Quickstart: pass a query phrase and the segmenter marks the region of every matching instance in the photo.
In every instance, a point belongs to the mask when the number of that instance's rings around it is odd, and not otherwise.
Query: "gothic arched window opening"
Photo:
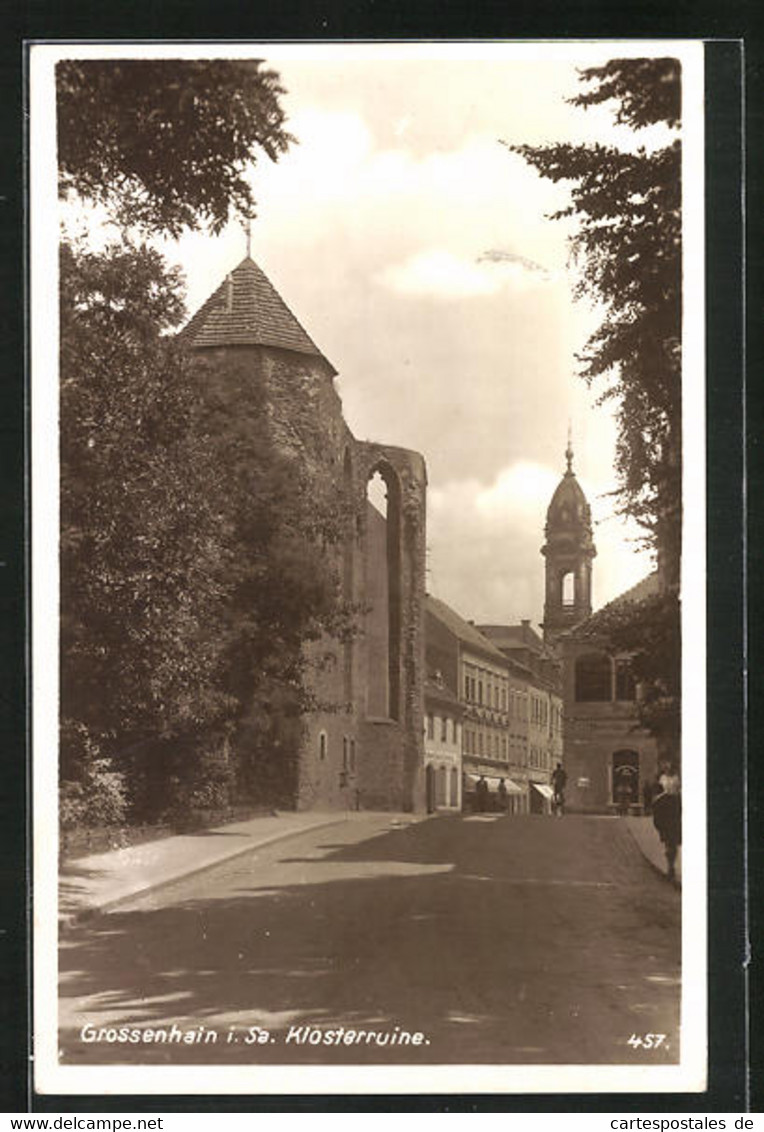
[[[373,470],[367,483],[366,504],[366,545],[365,552],[367,591],[369,606],[366,621],[367,651],[368,658],[367,713],[373,717],[400,718],[400,711],[401,535],[400,485],[396,474],[386,463]]]

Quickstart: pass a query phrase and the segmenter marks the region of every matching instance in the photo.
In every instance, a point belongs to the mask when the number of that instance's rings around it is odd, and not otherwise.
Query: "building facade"
[[[533,812],[548,812],[551,795],[551,773],[563,756],[562,728],[563,724],[561,665],[556,655],[535,631],[527,619],[517,625],[480,625],[480,631],[506,656],[521,718],[511,718],[511,730],[516,742],[523,744],[523,781],[527,781],[528,807]]]
[[[546,593],[544,617],[544,643],[558,655],[562,668],[563,764],[567,774],[566,802],[569,809],[585,812],[638,812],[641,808],[645,784],[656,777],[657,755],[655,739],[639,725],[637,706],[638,689],[631,674],[630,656],[614,651],[604,629],[605,615],[624,603],[637,602],[658,592],[658,574],[652,575],[594,615],[591,603],[592,563],[595,554],[589,505],[572,469],[573,454],[569,443],[566,453],[567,469],[548,507],[543,554],[546,560]]]
[[[356,440],[346,423],[335,383],[336,370],[313,342],[256,263],[248,256],[210,297],[182,332],[187,348],[206,358],[210,395],[229,400],[234,408],[251,394],[263,405],[273,446],[292,462],[296,475],[312,491],[332,500],[342,511],[344,532],[339,547],[330,547],[344,600],[358,612],[356,631],[340,640],[325,639],[307,646],[312,687],[319,708],[283,734],[295,760],[294,803],[301,808],[371,808],[409,810],[424,807],[423,703],[424,693],[425,463],[418,453],[384,444]],[[384,501],[382,509],[370,499],[370,482],[382,481]]]
[[[428,676],[425,688],[425,733],[424,738],[425,760],[426,803],[428,812],[455,810],[460,810],[462,805],[462,728],[463,708],[458,698],[447,686],[439,670]]]
[[[602,616],[597,612],[575,628],[561,635],[558,641],[563,661],[565,730],[564,763],[568,777],[566,796],[570,809],[595,812],[641,812],[645,786],[657,778],[658,752],[655,740],[639,723],[637,712],[638,687],[632,678],[629,655],[614,653],[606,635],[600,628]],[[637,602],[658,592],[658,576],[653,574],[603,608],[601,614],[631,602]]]
[[[428,668],[439,670],[444,681],[457,697],[463,707],[462,736],[463,808],[468,809],[476,807],[476,786],[481,777],[485,779],[489,792],[490,805],[495,808],[498,803],[499,784],[503,779],[510,813],[528,810],[527,751],[523,744],[527,733],[528,693],[521,680],[511,676],[506,658],[474,625],[465,620],[445,603],[429,595],[426,602],[426,631]]]

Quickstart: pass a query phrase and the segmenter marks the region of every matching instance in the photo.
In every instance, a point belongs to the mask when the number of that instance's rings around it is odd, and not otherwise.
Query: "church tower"
[[[569,435],[566,453],[567,469],[553,495],[548,508],[545,530],[545,545],[540,549],[546,560],[546,574],[544,620],[544,639],[551,642],[564,630],[572,627],[592,614],[591,596],[592,560],[596,555],[592,532],[590,507],[572,469],[573,453]]]

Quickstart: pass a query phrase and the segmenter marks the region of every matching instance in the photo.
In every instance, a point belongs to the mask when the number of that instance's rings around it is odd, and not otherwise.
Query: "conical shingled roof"
[[[320,351],[257,264],[248,255],[194,315],[181,333],[187,344],[193,348],[251,345],[268,346],[316,356],[326,361],[333,374],[337,372]]]

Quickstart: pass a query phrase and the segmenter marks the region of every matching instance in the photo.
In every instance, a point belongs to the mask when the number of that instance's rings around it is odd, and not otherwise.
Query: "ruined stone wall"
[[[425,806],[423,725],[424,721],[424,611],[425,595],[426,471],[422,457],[408,450],[367,442],[357,442],[356,490],[364,499],[367,481],[378,470],[388,483],[388,551],[390,564],[389,597],[392,609],[390,628],[389,710],[387,719],[366,719],[362,726],[364,760],[358,774],[362,806],[416,810]]]
[[[344,589],[357,608],[357,632],[350,645],[336,647],[336,663],[331,672],[324,668],[315,687],[323,694],[345,696],[342,713],[315,712],[307,722],[307,738],[301,766],[300,807],[324,806],[411,811],[424,807],[424,761],[423,736],[425,527],[426,472],[420,455],[405,450],[351,440],[342,455],[343,482],[352,502],[347,544],[342,548]],[[377,470],[388,483],[388,511],[386,520],[368,505],[367,484]],[[379,657],[371,655],[385,636],[388,660],[387,680],[379,670]],[[321,760],[321,730],[326,732],[330,750]],[[370,608],[371,603],[386,600],[388,609]],[[381,573],[386,573],[385,585],[378,584]],[[381,559],[387,555],[386,571]]]
[[[357,610],[355,634],[346,642],[325,638],[306,647],[310,685],[319,707],[303,720],[295,804],[300,808],[349,808],[411,810],[424,808],[424,754],[423,745],[425,525],[426,470],[421,455],[403,449],[355,440],[345,421],[330,367],[321,357],[273,348],[244,346],[205,349],[206,356],[222,373],[231,362],[239,363],[251,378],[253,393],[261,389],[272,437],[279,449],[295,459],[295,467],[320,497],[340,503],[344,535],[340,546],[326,550],[333,560],[341,593]],[[387,520],[375,512],[370,520],[366,485],[378,470],[389,488]],[[387,670],[374,686],[379,657],[370,655],[387,637]]]

